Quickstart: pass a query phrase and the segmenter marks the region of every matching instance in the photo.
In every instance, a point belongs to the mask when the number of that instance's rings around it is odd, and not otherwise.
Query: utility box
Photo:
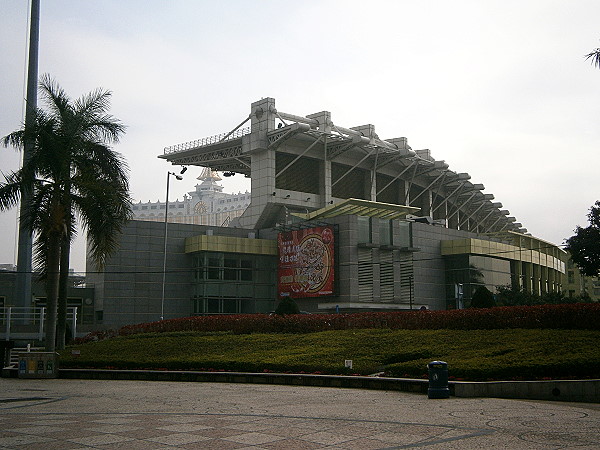
[[[433,361],[428,364],[429,385],[428,392],[428,399],[444,399],[449,398],[448,375],[448,366],[446,362],[442,361]]]
[[[24,353],[19,353],[18,376],[20,378],[56,378],[58,375],[58,354],[54,352],[28,352]]]

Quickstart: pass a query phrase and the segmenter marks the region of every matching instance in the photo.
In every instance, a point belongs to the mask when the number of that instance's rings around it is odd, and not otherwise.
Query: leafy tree
[[[595,50],[585,56],[586,60],[591,60],[592,65],[594,65],[600,68],[600,48],[596,48]]]
[[[471,301],[471,307],[476,308],[489,308],[495,306],[495,302],[494,297],[491,291],[487,287],[483,286],[478,286],[473,295]]]
[[[590,225],[585,228],[577,226],[574,235],[565,241],[565,249],[570,253],[572,261],[577,265],[582,273],[587,276],[597,276],[600,272],[600,201],[596,201],[594,206],[591,207],[588,216]]]
[[[284,297],[280,302],[277,307],[275,311],[276,314],[280,315],[295,314],[299,314],[300,311],[298,305],[289,297]]]
[[[528,291],[507,285],[508,286],[496,286],[496,303],[500,306],[536,305],[541,303],[540,297]]]
[[[509,286],[496,286],[496,301],[499,306],[519,306],[530,305],[553,304],[561,304],[585,302],[591,302],[590,294],[584,293],[578,296],[568,297],[562,292],[550,292],[544,293],[540,296],[530,292],[517,288]]]
[[[30,155],[18,171],[4,174],[4,182],[0,183],[0,211],[16,206],[23,192],[29,194],[31,200],[26,206],[21,221],[35,236],[34,253],[35,268],[46,278],[47,317],[46,330],[46,349],[53,352],[56,347],[59,286],[63,280],[60,291],[60,323],[58,348],[63,348],[66,323],[66,281],[68,277],[70,244],[77,234],[77,220],[87,232],[89,256],[99,270],[103,266],[105,259],[117,246],[117,233],[131,216],[127,166],[122,156],[111,148],[108,144],[117,143],[125,127],[107,112],[110,105],[111,92],[98,89],[73,102],[50,76],[43,75],[39,89],[47,109],[36,108],[33,120],[2,139],[4,146],[23,148],[25,142],[31,143]]]

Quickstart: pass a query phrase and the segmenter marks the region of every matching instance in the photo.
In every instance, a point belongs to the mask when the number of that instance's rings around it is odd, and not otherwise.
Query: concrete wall
[[[102,311],[104,326],[113,328],[128,324],[160,320],[161,314],[164,247],[164,224],[145,221],[131,221],[123,230],[118,251],[108,259],[104,271],[100,273],[89,273],[94,270],[88,266],[89,281],[95,285],[97,298],[96,307],[97,311]],[[194,280],[194,263],[193,256],[185,253],[185,238],[201,234],[206,234],[207,230],[216,230],[216,227],[197,225],[169,223],[168,229],[164,311],[164,319],[188,316],[192,313],[191,299]],[[230,228],[217,228],[220,235],[247,237],[250,230]]]

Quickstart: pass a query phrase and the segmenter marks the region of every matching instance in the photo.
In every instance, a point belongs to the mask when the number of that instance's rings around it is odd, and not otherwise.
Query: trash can
[[[54,352],[27,352],[23,353],[19,353],[18,378],[56,378],[58,374],[58,354]]]
[[[428,364],[429,385],[428,392],[428,399],[442,399],[449,398],[448,377],[448,366],[446,362],[442,361],[433,361]]]

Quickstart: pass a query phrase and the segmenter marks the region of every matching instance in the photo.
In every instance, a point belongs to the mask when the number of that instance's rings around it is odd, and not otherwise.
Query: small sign
[[[79,357],[81,355],[81,351],[79,350],[72,350],[71,353],[73,357]]]
[[[352,369],[353,365],[353,360],[345,360],[345,367],[351,369]]]

